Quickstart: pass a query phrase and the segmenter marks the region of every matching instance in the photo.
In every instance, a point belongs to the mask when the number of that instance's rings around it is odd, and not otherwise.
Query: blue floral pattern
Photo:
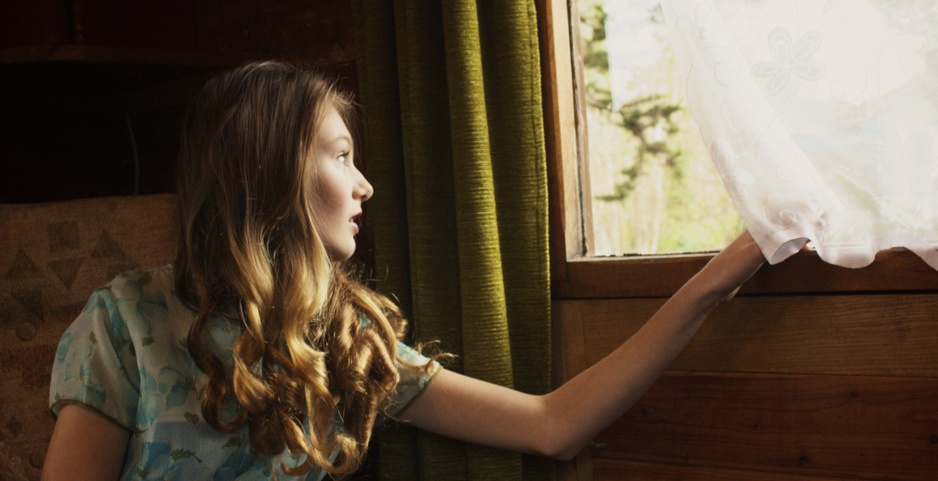
[[[326,474],[314,469],[301,478],[286,475],[280,469],[281,463],[291,467],[304,461],[286,452],[276,459],[256,459],[251,453],[247,427],[228,433],[214,429],[202,419],[198,396],[208,379],[196,366],[187,349],[185,340],[195,315],[173,293],[173,267],[167,267],[123,274],[93,294],[76,320],[62,336],[56,353],[50,392],[50,405],[56,416],[64,405],[71,403],[83,404],[101,413],[132,432],[121,476],[121,480],[232,479],[246,480],[269,479],[273,468],[279,479],[322,480]],[[398,344],[400,381],[390,416],[400,412],[421,393],[440,367],[434,361],[429,371],[412,368],[431,362],[404,344]],[[227,366],[231,366],[231,344],[240,332],[240,323],[219,318],[210,321],[209,333],[220,357]]]

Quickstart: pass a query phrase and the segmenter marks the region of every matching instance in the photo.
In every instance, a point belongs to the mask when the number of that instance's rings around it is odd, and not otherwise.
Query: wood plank
[[[849,376],[736,375],[697,373],[676,373],[666,375],[625,415],[595,439],[602,448],[592,450],[594,459],[610,458],[813,475],[860,477],[888,480],[915,480],[934,479],[938,470],[938,378],[916,378]]]
[[[843,481],[844,477],[813,476],[782,473],[682,465],[636,462],[613,459],[596,459],[594,463],[595,481]],[[850,478],[858,480],[861,478]]]
[[[553,385],[557,387],[587,367],[584,342],[583,321],[581,314],[580,304],[567,302],[553,302],[552,307],[552,319],[561,320],[561,322],[554,322],[552,326],[553,376]]]
[[[556,481],[591,481],[595,479],[592,466],[593,462],[591,454],[586,450],[570,461],[557,463]]]
[[[899,295],[796,296],[774,297],[738,297],[717,309],[671,368],[675,370],[702,371],[938,377],[938,294],[906,294]],[[554,301],[558,323],[581,324],[584,367],[594,364],[635,332],[665,301],[658,299],[621,299],[617,300]],[[560,342],[558,355],[563,356],[567,345],[576,334],[570,332]],[[580,370],[566,372],[567,379]]]

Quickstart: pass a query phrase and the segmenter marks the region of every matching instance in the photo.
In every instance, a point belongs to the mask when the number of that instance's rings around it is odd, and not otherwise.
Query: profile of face
[[[313,152],[313,160],[316,164],[314,184],[317,200],[314,224],[331,259],[337,261],[348,259],[353,255],[356,247],[355,235],[360,231],[359,221],[362,213],[362,203],[372,196],[373,188],[354,164],[354,144],[350,133],[343,119],[335,108],[329,108],[319,128]]]

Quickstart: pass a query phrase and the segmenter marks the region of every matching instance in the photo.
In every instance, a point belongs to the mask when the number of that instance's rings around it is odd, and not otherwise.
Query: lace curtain
[[[809,240],[824,261],[849,268],[871,264],[878,250],[905,246],[938,270],[938,2],[923,0],[663,0],[662,7],[672,35],[678,66],[686,81],[689,104],[714,161],[740,213],[770,262],[777,263],[798,251]]]

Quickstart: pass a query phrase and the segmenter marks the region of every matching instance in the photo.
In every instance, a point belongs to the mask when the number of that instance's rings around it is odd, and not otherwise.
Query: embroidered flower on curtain
[[[795,75],[809,81],[819,80],[824,74],[824,65],[810,58],[819,50],[823,38],[820,32],[814,31],[809,32],[794,42],[789,31],[785,28],[777,27],[768,34],[769,50],[772,54],[774,60],[756,63],[752,68],[753,74],[759,77],[771,77],[765,91],[770,95],[774,95],[784,90],[788,83],[791,76]]]
[[[823,260],[840,266],[861,267],[872,262],[877,251],[894,247],[908,248],[938,270],[938,2],[881,0],[819,1],[811,0],[663,0],[662,6],[671,31],[674,50],[687,87],[688,100],[703,138],[740,214],[770,262],[780,262],[811,240]]]

